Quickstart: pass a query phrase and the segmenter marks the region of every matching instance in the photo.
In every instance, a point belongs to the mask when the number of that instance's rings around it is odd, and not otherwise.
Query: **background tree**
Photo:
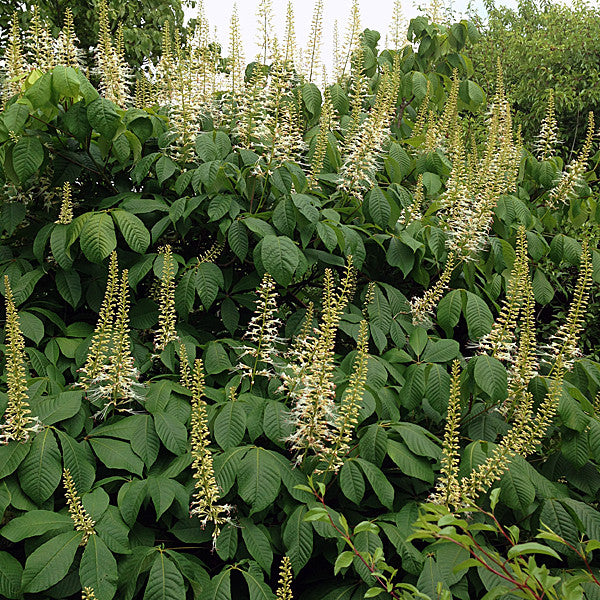
[[[132,0],[125,2],[114,0],[108,0],[109,14],[112,32],[116,36],[118,24],[122,24],[126,57],[129,64],[135,67],[141,65],[143,61],[160,55],[163,24],[168,20],[173,28],[183,29],[184,15],[181,0],[166,2],[158,0]],[[18,8],[23,30],[28,27],[30,10],[37,4],[41,18],[47,22],[53,36],[57,35],[63,24],[66,7],[69,7],[73,13],[75,29],[81,49],[87,52],[88,62],[91,66],[91,49],[97,44],[99,27],[96,3],[92,0],[43,0],[16,3],[4,0],[0,0],[0,36],[4,39],[8,32],[13,13]]]
[[[495,66],[498,58],[502,64],[507,91],[526,138],[532,140],[537,134],[545,111],[550,90],[554,90],[556,110],[564,152],[569,151],[576,139],[585,136],[587,112],[600,110],[600,48],[597,42],[600,37],[600,8],[584,0],[576,0],[571,7],[546,0],[520,0],[516,9],[493,5],[493,1],[487,1],[488,21],[481,29],[482,37],[467,51],[475,68],[474,78],[489,94],[495,86]]]

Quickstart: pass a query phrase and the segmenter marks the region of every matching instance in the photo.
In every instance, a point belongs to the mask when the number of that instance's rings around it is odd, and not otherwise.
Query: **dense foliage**
[[[576,2],[570,5],[548,1],[519,0],[517,8],[513,9],[488,3],[489,17],[481,28],[482,36],[469,52],[476,71],[474,78],[487,92],[494,87],[493,71],[497,59],[501,60],[504,70],[506,83],[517,121],[522,124],[524,131],[530,138],[537,135],[539,125],[543,117],[549,93],[554,92],[560,129],[560,138],[565,141],[563,155],[570,151],[576,140],[581,137],[587,113],[600,110],[600,53],[597,42],[600,31],[600,11],[594,3]]]
[[[234,43],[225,70],[201,28],[185,48],[174,45],[167,29],[154,78],[140,72],[135,95],[123,79],[119,53],[101,34],[98,68],[100,92],[60,53],[49,69],[28,63],[21,41],[12,38],[6,54],[5,103],[0,117],[0,177],[2,185],[0,268],[6,307],[0,458],[0,596],[10,600],[36,598],[272,600],[386,598],[597,598],[600,471],[600,365],[577,348],[592,345],[599,318],[591,307],[600,275],[597,197],[590,187],[595,179],[594,121],[570,165],[556,155],[551,111],[547,111],[545,144],[534,149],[514,132],[500,74],[489,104],[463,51],[478,33],[468,21],[440,27],[420,16],[408,27],[409,44],[381,50],[374,30],[350,36],[347,65],[332,84],[319,88],[298,61],[291,34],[280,52],[265,35],[266,66],[257,61],[246,68]],[[480,146],[469,127],[489,109]]]
[[[161,54],[161,29],[164,23],[168,21],[183,30],[184,13],[180,0],[171,0],[167,2],[156,0],[136,0],[129,2],[111,1],[107,3],[112,25],[111,30],[113,36],[117,36],[117,24],[122,25],[125,51],[129,64],[140,67],[145,60],[153,59]],[[96,46],[99,29],[99,22],[96,2],[89,0],[58,0],[54,1],[38,0],[31,2],[15,2],[11,0],[7,2],[0,1],[0,39],[6,39],[10,36],[11,22],[16,9],[22,25],[25,29],[30,23],[30,15],[36,9],[41,18],[47,22],[50,33],[55,36],[64,27],[66,9],[72,12],[74,24],[74,32],[78,40],[82,59],[86,67],[91,66],[93,61],[90,51]]]

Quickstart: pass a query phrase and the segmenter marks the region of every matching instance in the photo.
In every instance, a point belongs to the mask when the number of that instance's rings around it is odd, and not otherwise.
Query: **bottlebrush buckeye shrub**
[[[482,597],[499,585],[481,548],[509,562],[509,584],[541,585],[574,594],[594,593],[594,546],[577,547],[580,535],[597,539],[600,441],[598,419],[599,365],[578,348],[589,348],[597,322],[593,301],[598,274],[596,199],[592,193],[595,120],[571,166],[554,157],[551,116],[541,130],[546,142],[524,140],[513,123],[500,72],[489,108],[461,51],[477,33],[467,21],[443,27],[418,16],[407,29],[409,45],[394,35],[391,49],[379,50],[379,33],[361,28],[356,4],[332,83],[319,87],[318,53],[306,65],[295,45],[291,12],[284,45],[275,43],[264,26],[261,56],[245,67],[234,14],[228,60],[221,58],[202,13],[185,43],[165,25],[162,57],[153,70],[131,73],[124,61],[121,39],[106,36],[107,7],[100,6],[101,27],[94,86],[73,60],[77,53],[68,25],[56,41],[36,23],[38,47],[15,25],[6,46],[0,134],[2,197],[0,262],[6,311],[0,457],[0,596],[8,598],[257,598]],[[522,561],[538,531],[546,531],[545,563]],[[485,119],[487,135],[480,145],[470,133],[470,113]],[[323,8],[317,3],[312,45],[318,47]],[[484,540],[472,524],[492,522]],[[268,24],[270,4],[261,3],[261,19]]]

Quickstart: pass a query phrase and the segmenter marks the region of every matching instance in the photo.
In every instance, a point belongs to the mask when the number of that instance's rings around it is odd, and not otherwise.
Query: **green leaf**
[[[251,505],[253,513],[261,511],[272,503],[276,498],[280,488],[281,480],[278,464],[271,452],[262,448],[256,447],[249,450],[241,462],[238,477],[238,489],[240,497],[246,502]]]
[[[305,506],[299,505],[291,514],[288,518],[283,529],[282,537],[287,556],[289,556],[292,568],[296,576],[306,564],[312,555],[313,545],[313,529],[310,523],[303,519],[307,511]]]
[[[134,432],[131,437],[131,446],[133,450],[144,462],[148,468],[154,464],[158,455],[160,447],[160,441],[156,431],[153,419],[150,415],[140,415],[140,417],[136,422],[136,427]]]
[[[55,224],[50,237],[50,247],[54,258],[60,267],[66,270],[71,269],[73,262],[67,244],[67,237],[69,230],[69,225]]]
[[[218,374],[224,371],[233,368],[226,351],[222,345],[217,342],[212,342],[207,345],[203,358],[207,374],[211,375]]]
[[[15,471],[26,457],[31,447],[30,443],[23,443],[16,441],[11,441],[4,445],[0,445],[0,479],[3,479]]]
[[[228,242],[231,249],[241,262],[244,260],[248,252],[248,236],[246,228],[240,220],[235,220],[230,226],[227,233]]]
[[[24,592],[33,594],[47,589],[62,580],[66,575],[73,562],[77,550],[82,539],[83,533],[78,531],[60,534],[41,545],[28,556],[22,578],[22,588]]]
[[[321,93],[318,87],[313,83],[307,83],[302,86],[302,98],[306,108],[311,115],[316,116],[320,111],[322,100]]]
[[[280,233],[288,237],[292,237],[296,226],[296,211],[292,199],[288,196],[284,196],[277,204],[273,212],[272,219],[273,223]]]
[[[384,475],[380,469],[371,463],[361,458],[355,459],[362,469],[370,484],[382,505],[391,510],[392,510],[394,497],[394,488]]]
[[[206,262],[198,265],[195,270],[195,282],[196,290],[204,308],[207,310],[211,307],[217,296],[219,288],[224,286],[223,275],[221,269],[213,263]]]
[[[149,576],[144,595],[144,600],[185,600],[186,595],[184,581],[182,575],[173,562],[167,557],[163,551],[159,551],[153,563]]]
[[[510,548],[507,553],[507,558],[511,559],[515,557],[530,554],[542,554],[551,556],[561,561],[560,555],[556,551],[549,547],[536,542],[526,542],[528,543],[518,544]]]
[[[524,515],[535,498],[535,488],[531,481],[531,477],[523,465],[524,461],[513,459],[503,476],[500,482],[500,499],[507,507],[521,511]]]
[[[342,87],[337,83],[328,87],[332,104],[334,108],[340,115],[344,115],[348,113],[349,109],[349,99],[346,93]]]
[[[58,429],[57,431],[62,450],[64,467],[69,469],[74,481],[76,488],[80,494],[87,492],[90,490],[95,479],[95,461],[88,442],[87,441],[77,442],[71,437]]]
[[[450,361],[458,356],[460,349],[459,343],[455,340],[447,339],[441,340],[429,340],[421,358],[423,362],[441,363]]]
[[[93,129],[111,141],[117,130],[120,119],[115,106],[112,102],[102,97],[98,97],[89,104],[87,108],[87,114],[89,122]]]
[[[53,431],[47,427],[35,435],[30,451],[18,470],[20,483],[24,492],[38,505],[49,498],[60,483],[62,475],[61,455]]]
[[[369,192],[365,201],[365,207],[373,223],[383,229],[387,229],[391,214],[391,206],[384,193],[379,186],[374,186]]]
[[[0,596],[9,600],[17,600],[22,598],[21,587],[22,572],[23,570],[21,565],[17,559],[7,552],[1,551],[0,554]]]
[[[470,292],[466,292],[467,298],[465,310],[465,317],[467,322],[469,337],[472,339],[479,339],[490,332],[494,321],[492,313],[485,302],[478,296]]]
[[[365,489],[365,483],[362,473],[355,460],[347,460],[341,468],[339,481],[342,492],[346,497],[357,505],[360,505],[364,495]]]
[[[425,98],[427,89],[427,79],[425,75],[419,71],[414,71],[412,74],[412,91],[416,99],[420,102]]]
[[[2,115],[2,121],[8,131],[13,131],[15,134],[20,132],[27,121],[29,117],[29,105],[16,102],[7,108]]]
[[[130,248],[135,252],[142,254],[146,252],[150,243],[150,234],[142,221],[136,216],[124,210],[116,210],[111,213],[114,220]]]
[[[507,394],[507,372],[501,362],[497,359],[487,355],[480,355],[475,357],[474,378],[476,383],[484,392],[488,394],[493,401],[500,401],[506,398]]]
[[[242,574],[248,586],[250,600],[276,600],[275,596],[269,587],[259,575],[253,571],[242,571]]]
[[[341,569],[349,567],[352,563],[354,558],[354,553],[350,551],[345,551],[339,554],[335,562],[334,567],[334,576],[338,574]]]
[[[63,514],[45,510],[33,510],[13,519],[5,526],[0,530],[0,534],[5,538],[16,543],[28,538],[44,534],[51,531],[55,532],[59,532],[73,529],[73,522],[68,514]]]
[[[102,262],[115,249],[117,244],[114,225],[113,221],[109,215],[105,213],[93,213],[86,221],[81,232],[80,239],[81,248],[87,259],[96,263]]]
[[[56,276],[55,280],[57,289],[61,295],[63,299],[67,302],[74,308],[77,306],[81,298],[82,292],[81,282],[79,274],[76,270],[72,269],[67,270],[61,269],[56,272]]]
[[[290,238],[281,236],[268,235],[262,240],[261,251],[261,259],[266,270],[280,285],[287,286],[291,283],[293,275],[300,262],[299,250]]]
[[[94,452],[100,461],[106,465],[109,469],[119,469],[132,472],[141,477],[144,466],[144,464],[140,458],[134,454],[130,444],[122,441],[105,438],[90,438],[90,443]]]
[[[176,481],[167,477],[161,476],[157,477],[153,476],[148,478],[147,483],[147,493],[152,499],[158,520],[172,504],[174,499],[182,497],[181,494],[183,491],[185,498],[185,502],[187,505],[187,495],[181,485]]]
[[[146,481],[137,480],[133,480],[123,484],[119,490],[117,501],[120,513],[125,523],[131,527],[135,524],[140,509],[146,495]]]
[[[270,541],[268,537],[261,528],[255,525],[251,519],[241,518],[240,521],[242,537],[249,553],[267,574],[270,574],[273,558],[273,554]]]
[[[45,425],[51,425],[57,422],[70,418],[80,411],[83,393],[80,391],[67,391],[54,396],[47,397],[34,405],[33,412]]]
[[[225,451],[239,445],[243,438],[246,430],[246,411],[243,405],[238,401],[229,401],[223,406],[215,420],[214,429],[215,440]]]
[[[161,185],[176,171],[177,165],[172,159],[167,156],[161,156],[156,163],[155,167],[158,180],[159,184]]]
[[[52,87],[55,93],[60,97],[66,97],[73,98],[79,95],[80,81],[74,68],[60,65],[57,65],[52,71]]]
[[[405,445],[390,439],[388,441],[388,454],[391,459],[400,469],[403,473],[411,477],[415,477],[433,484],[433,471],[428,461],[423,458],[417,457],[409,451]]]
[[[265,406],[263,418],[263,429],[266,436],[274,443],[278,445],[282,445],[284,441],[293,431],[293,426],[290,422],[289,415],[289,411],[282,402],[268,401]]]
[[[20,182],[25,183],[38,169],[42,165],[44,158],[44,151],[41,142],[35,137],[21,137],[16,143],[12,152],[13,168]]]
[[[169,413],[161,411],[154,412],[154,424],[159,438],[167,449],[177,455],[184,454],[187,449],[187,430],[185,426]]]
[[[536,302],[542,305],[545,305],[551,302],[554,297],[554,289],[542,271],[538,268],[536,268],[532,283],[532,289]]]
[[[231,600],[231,572],[230,568],[226,568],[212,579],[208,592],[207,599],[210,600]]]
[[[88,540],[82,556],[79,568],[79,575],[82,587],[91,587],[94,591],[95,597],[99,600],[112,600],[116,592],[118,575],[117,563],[113,555],[104,542],[98,535],[92,535]]]
[[[216,548],[217,553],[222,560],[227,560],[234,557],[237,551],[238,539],[238,528],[232,523],[227,523],[221,530],[217,539],[215,548]]]

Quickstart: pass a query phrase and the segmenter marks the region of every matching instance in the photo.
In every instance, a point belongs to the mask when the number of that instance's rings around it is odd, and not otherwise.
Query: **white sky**
[[[350,11],[352,0],[324,0],[322,60],[331,72],[333,48],[333,33],[334,21],[338,19],[338,30],[341,42],[343,38]],[[388,32],[394,4],[394,0],[360,0],[362,28],[376,29],[381,34],[380,49]],[[219,40],[223,48],[223,55],[227,55],[229,44],[228,39],[230,20],[235,0],[204,0],[204,10],[212,28],[216,27]],[[259,0],[237,0],[237,4],[243,38],[245,54],[247,61],[253,60],[258,51],[256,41],[256,11]],[[295,26],[297,41],[300,47],[305,48],[310,31],[315,0],[292,0],[295,17]],[[274,17],[273,23],[278,39],[283,40],[287,5],[287,0],[272,0]],[[429,4],[428,0],[403,0],[403,11],[408,20],[420,13],[415,6]],[[459,13],[466,8],[467,0],[455,0],[453,4],[455,12]],[[502,0],[503,4],[516,6],[516,0]],[[186,15],[190,17],[195,15],[195,9],[186,9]],[[474,5],[481,4],[475,0]]]

